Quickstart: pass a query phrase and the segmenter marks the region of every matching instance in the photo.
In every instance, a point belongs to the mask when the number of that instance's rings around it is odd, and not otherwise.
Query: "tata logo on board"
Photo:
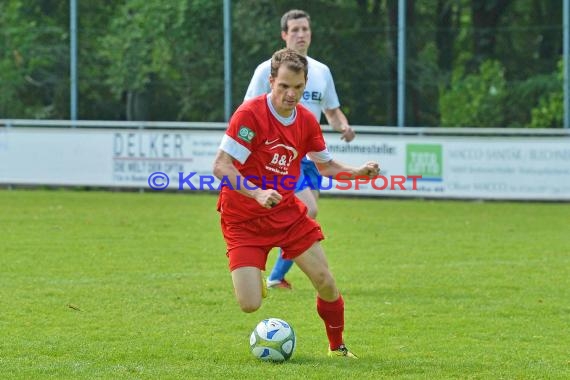
[[[421,181],[442,181],[443,177],[443,163],[442,146],[439,144],[407,144],[406,149],[406,172],[407,176],[416,175],[422,176]]]

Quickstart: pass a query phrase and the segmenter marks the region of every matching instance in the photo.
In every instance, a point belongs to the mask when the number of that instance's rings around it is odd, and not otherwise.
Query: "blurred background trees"
[[[562,6],[560,1],[512,0],[407,0],[407,6],[406,124],[410,126],[489,127],[560,127],[562,123]],[[78,0],[78,40],[79,118],[101,120],[224,121],[223,27],[222,1],[198,0]],[[397,109],[397,0],[314,0],[310,1],[232,0],[232,33],[233,109],[240,104],[255,66],[284,45],[280,37],[280,16],[290,8],[302,8],[312,15],[313,40],[309,55],[328,64],[333,73],[342,106],[353,125],[395,125]],[[69,119],[69,3],[61,0],[3,0],[0,5],[0,118],[34,118]]]

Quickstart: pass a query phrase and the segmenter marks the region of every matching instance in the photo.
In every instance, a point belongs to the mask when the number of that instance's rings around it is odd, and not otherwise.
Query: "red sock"
[[[317,312],[324,322],[329,343],[330,350],[337,350],[343,343],[344,317],[344,302],[342,297],[339,293],[339,297],[336,301],[328,302],[323,300],[317,296]]]

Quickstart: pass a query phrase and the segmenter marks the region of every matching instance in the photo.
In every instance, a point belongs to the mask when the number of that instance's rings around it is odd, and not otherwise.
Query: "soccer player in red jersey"
[[[328,266],[325,254],[320,242],[324,237],[318,223],[307,215],[307,207],[294,195],[295,183],[300,176],[300,161],[306,154],[314,161],[323,176],[335,176],[341,173],[349,173],[352,178],[366,176],[372,178],[379,174],[379,165],[374,162],[368,162],[359,167],[352,167],[334,160],[326,147],[320,126],[313,114],[299,103],[306,84],[308,68],[306,58],[293,50],[284,48],[272,56],[270,80],[271,92],[244,102],[232,116],[214,162],[213,172],[223,183],[218,202],[218,210],[221,214],[221,228],[227,247],[227,254],[237,301],[244,312],[254,312],[260,307],[265,289],[261,271],[265,270],[268,252],[275,247],[281,247],[284,258],[293,260],[310,279],[317,292],[316,308],[319,316],[323,319],[329,343],[329,356],[357,358],[346,347],[343,340],[344,320],[344,302]]]

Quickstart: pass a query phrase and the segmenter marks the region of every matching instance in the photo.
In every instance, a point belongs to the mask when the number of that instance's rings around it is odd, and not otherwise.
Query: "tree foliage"
[[[144,0],[126,0],[110,23],[110,32],[103,38],[101,46],[101,55],[109,64],[106,82],[118,101],[126,95],[129,106],[127,110],[131,119],[156,119],[166,114],[169,119],[193,118],[198,119],[220,118],[219,105],[212,101],[212,92],[217,92],[221,100],[224,92],[220,84],[223,73],[222,41],[220,31],[211,32],[211,24],[221,25],[221,8],[218,3],[203,0],[197,1],[174,0],[165,2],[155,2]]]
[[[559,127],[562,117],[561,78],[556,66],[562,53],[561,2],[542,2],[534,0],[408,0],[406,15],[406,125],[491,127],[530,126]],[[223,121],[224,99],[223,10],[221,1],[197,0],[99,0],[78,2],[79,117],[83,119]],[[333,73],[343,109],[352,124],[391,125],[396,124],[397,96],[398,0],[316,0],[309,2],[297,0],[233,0],[232,5],[232,108],[236,108],[242,100],[254,67],[284,45],[280,37],[280,16],[290,8],[306,9],[312,16],[313,40],[309,55],[328,64]],[[69,117],[69,2],[56,0],[5,0],[0,3],[0,118],[41,118],[64,119]]]
[[[48,118],[63,114],[64,103],[60,83],[68,81],[68,44],[65,38],[68,34],[64,26],[60,24],[57,14],[60,8],[50,6],[50,2],[46,1],[26,2],[22,0],[14,0],[0,3],[0,24],[2,32],[0,59],[0,98],[1,102],[0,111],[3,115],[19,117]]]
[[[552,75],[553,82],[559,84],[550,91],[545,93],[540,97],[538,105],[532,109],[531,115],[532,115],[530,126],[536,128],[543,128],[558,127],[562,126],[562,119],[564,110],[563,107],[564,94],[560,85],[563,83],[563,63],[561,60],[558,66],[559,70],[556,74]]]
[[[450,89],[444,92],[440,99],[441,119],[442,126],[454,127],[463,125],[487,127],[500,127],[504,125],[504,104],[507,93],[507,89],[503,66],[498,61],[488,60],[481,64],[479,72],[465,75],[464,71],[460,68],[455,71]]]

